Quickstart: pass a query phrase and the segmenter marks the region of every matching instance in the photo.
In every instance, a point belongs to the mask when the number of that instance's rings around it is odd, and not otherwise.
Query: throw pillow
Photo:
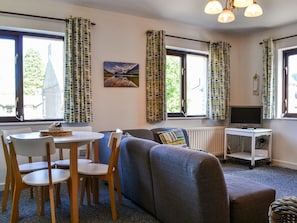
[[[158,132],[158,137],[159,135],[160,141],[164,144],[168,144],[176,146],[188,147],[187,146],[186,142],[185,137],[182,130],[180,129],[171,129],[173,130]]]

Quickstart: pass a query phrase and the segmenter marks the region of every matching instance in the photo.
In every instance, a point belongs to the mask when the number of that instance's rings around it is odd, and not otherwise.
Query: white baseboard
[[[297,170],[297,163],[289,162],[281,160],[277,160],[273,159],[271,165],[276,166],[287,168]]]

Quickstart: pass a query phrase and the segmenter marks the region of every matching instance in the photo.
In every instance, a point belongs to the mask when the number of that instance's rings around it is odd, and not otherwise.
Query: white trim
[[[178,47],[174,46],[166,45],[166,49],[173,50],[182,51],[190,53],[196,53],[204,55],[207,55],[208,57],[209,53],[210,52],[200,50],[188,49],[189,48]]]
[[[289,162],[281,160],[277,160],[273,159],[272,162],[272,164],[270,165],[275,166],[286,168],[297,170],[297,163]]]

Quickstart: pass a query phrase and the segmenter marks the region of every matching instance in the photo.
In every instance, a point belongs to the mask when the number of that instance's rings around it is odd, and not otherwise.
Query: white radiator
[[[186,130],[188,134],[190,146],[191,149],[201,149],[206,151],[215,155],[222,155],[224,152],[224,128],[226,127],[220,126],[216,127],[207,127],[187,128]]]

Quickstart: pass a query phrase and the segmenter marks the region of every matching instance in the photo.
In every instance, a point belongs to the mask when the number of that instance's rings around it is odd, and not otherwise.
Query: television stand
[[[271,158],[272,138],[272,130],[270,129],[259,128],[255,129],[247,128],[248,129],[236,128],[225,128],[225,133],[224,138],[225,136],[224,147],[224,160],[226,160],[228,156],[229,157],[241,159],[250,161],[250,169],[252,169],[255,165],[255,161],[267,159],[269,163],[271,162]],[[228,149],[228,135],[233,135],[241,137],[250,137],[251,139],[251,152],[245,152],[244,148],[244,144],[242,142],[241,145],[240,152],[231,153],[233,152],[228,153],[227,147]],[[264,136],[268,136],[269,140],[268,141],[268,150],[256,149],[256,139],[257,137],[261,137]]]

